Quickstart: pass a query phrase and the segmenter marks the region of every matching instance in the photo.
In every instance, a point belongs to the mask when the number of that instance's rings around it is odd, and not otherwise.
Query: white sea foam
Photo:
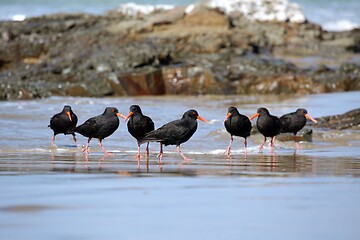
[[[146,5],[138,4],[131,2],[123,4],[122,4],[118,7],[117,11],[129,16],[135,16],[139,14],[143,14],[146,15],[151,13],[157,10],[169,10],[174,8],[174,6],[172,5]]]
[[[226,151],[225,147],[224,149],[217,149],[209,151],[207,154],[220,155],[224,155]],[[234,155],[243,154],[245,153],[245,149],[244,148],[240,148],[236,149],[237,148],[232,148],[231,150],[231,154]],[[246,151],[248,154],[251,153],[259,153],[259,147],[257,146],[250,146],[252,147],[247,147]],[[264,149],[267,149],[266,145],[265,147],[264,145]]]
[[[185,13],[188,14],[189,14],[195,9],[196,5],[195,4],[191,4],[185,9]]]
[[[267,21],[283,21],[298,22],[300,23],[305,21],[305,17],[299,5],[295,3],[291,3],[286,0],[209,0],[189,5],[184,12],[190,14],[196,7],[201,5],[210,8],[218,8],[226,14],[230,14],[234,12],[240,12],[252,20]],[[142,5],[131,2],[120,5],[117,11],[130,16],[134,16],[140,14],[149,14],[159,9],[167,10],[175,7],[171,5]]]
[[[21,14],[15,14],[17,15],[13,15],[11,20],[14,21],[24,21],[26,18],[26,16]]]
[[[324,23],[323,25],[323,29],[329,31],[346,31],[351,30],[356,28],[360,28],[360,25],[352,22],[348,20],[342,19],[334,21]]]
[[[305,21],[305,16],[299,5],[295,3],[291,3],[287,0],[210,0],[199,3],[210,8],[218,8],[226,14],[230,14],[234,12],[239,12],[243,14],[252,20],[267,21],[284,21],[297,22],[301,23]],[[191,12],[194,8],[193,6],[189,7],[187,13]]]

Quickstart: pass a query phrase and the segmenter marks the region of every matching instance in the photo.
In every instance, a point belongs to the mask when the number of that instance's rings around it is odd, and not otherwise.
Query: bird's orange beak
[[[259,116],[260,114],[259,113],[255,113],[254,115],[249,118],[251,120]]]
[[[126,121],[134,114],[131,110],[125,120]]]
[[[303,115],[308,119],[314,122],[315,123],[317,123],[317,121],[312,117],[308,114]]]
[[[70,121],[72,121],[71,114],[68,110],[66,113],[68,116]]]
[[[233,115],[230,113],[228,113],[224,121],[224,122]]]
[[[210,123],[208,121],[200,116],[197,116],[197,119],[206,123]]]
[[[117,116],[122,118],[125,119],[126,119],[126,116],[125,116],[118,112],[119,113],[116,113]]]

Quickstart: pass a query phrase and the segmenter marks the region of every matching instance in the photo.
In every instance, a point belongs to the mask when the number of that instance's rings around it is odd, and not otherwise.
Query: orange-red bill
[[[206,123],[209,123],[207,120],[200,116],[197,116],[197,120],[198,119]]]
[[[233,115],[230,113],[228,113],[224,121],[224,122]]]
[[[260,114],[259,113],[255,113],[254,115],[249,118],[251,120],[259,116]]]
[[[126,116],[125,116],[118,112],[119,113],[116,113],[117,116],[122,118],[125,119],[126,119]]]
[[[125,120],[126,121],[134,114],[131,110]]]
[[[71,114],[68,110],[66,113],[68,116],[70,121],[72,121]]]
[[[305,114],[305,117],[310,120],[314,122],[315,123],[317,123],[317,120],[316,120],[308,114]]]

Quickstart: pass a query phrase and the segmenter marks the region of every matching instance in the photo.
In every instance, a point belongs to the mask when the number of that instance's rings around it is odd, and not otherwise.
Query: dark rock
[[[296,138],[297,141],[303,141],[312,142],[313,131],[312,129],[304,128],[297,133]],[[276,137],[277,140],[282,141],[294,141],[294,135],[291,133],[282,133],[277,136]]]
[[[38,84],[28,84],[19,82],[17,83],[12,83],[11,85],[9,84],[0,83],[0,100],[27,100],[37,98],[42,98],[49,97],[50,93],[44,88],[41,86],[36,85]]]
[[[345,63],[341,64],[341,65],[339,69],[339,72],[344,73],[350,73],[356,75],[360,75],[360,66],[354,63]]]
[[[356,30],[341,33],[323,31],[320,26],[307,22],[301,24],[297,23],[261,22],[249,20],[240,14],[225,15],[220,11],[199,6],[189,14],[185,14],[183,6],[167,11],[157,11],[152,14],[130,17],[114,11],[100,17],[86,14],[57,14],[28,19],[22,22],[0,22],[0,71],[1,99],[33,98],[60,95],[85,96],[187,94],[195,95],[206,94],[252,94],[261,92],[270,94],[299,93],[303,94],[341,91],[360,90],[360,82],[359,65],[352,63],[344,63],[337,59],[340,54],[353,54],[359,51],[360,31]],[[322,63],[321,67],[301,68],[287,61],[274,57],[273,53],[283,53],[283,56],[294,55],[302,57],[313,56],[324,56],[337,61],[337,66],[329,67]]]
[[[355,129],[359,129],[360,127],[360,108],[349,111],[343,114],[328,116],[317,118],[315,119],[319,122],[313,126],[322,128],[339,129],[348,129],[350,128]]]

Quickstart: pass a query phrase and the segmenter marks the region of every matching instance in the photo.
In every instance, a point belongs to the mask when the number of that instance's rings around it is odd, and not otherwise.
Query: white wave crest
[[[267,21],[278,21],[282,22],[286,21],[302,23],[306,20],[305,16],[302,10],[298,4],[288,2],[288,0],[209,0],[201,3],[200,4],[210,8],[218,8],[226,14],[230,14],[234,12],[239,12],[243,14],[252,20]],[[189,13],[194,9],[194,6],[189,6],[186,12]]]
[[[146,15],[151,13],[157,10],[169,10],[174,8],[174,6],[172,5],[145,5],[133,3],[134,2],[130,2],[128,3],[122,4],[118,7],[117,11],[129,16],[135,16],[141,14]]]
[[[26,18],[26,16],[21,14],[15,14],[17,15],[13,15],[11,19],[13,21],[24,21]]]
[[[304,15],[299,5],[295,3],[291,3],[286,0],[209,0],[189,5],[184,12],[189,15],[198,6],[204,6],[210,8],[218,8],[226,14],[230,14],[234,12],[240,12],[252,20],[267,21],[279,21],[283,22],[286,21],[302,23],[306,20]],[[131,2],[120,5],[117,11],[129,16],[135,16],[139,14],[149,14],[157,10],[169,10],[175,7],[171,5],[142,5]]]
[[[355,23],[348,20],[342,19],[335,21],[327,22],[323,24],[323,29],[329,31],[348,31],[353,29],[358,28],[360,27],[360,25]]]

